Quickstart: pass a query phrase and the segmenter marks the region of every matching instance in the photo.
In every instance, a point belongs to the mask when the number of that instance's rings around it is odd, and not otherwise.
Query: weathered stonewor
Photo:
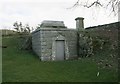
[[[51,61],[51,60],[68,60],[68,59],[74,59],[74,58],[77,58],[78,55],[77,55],[77,50],[79,50],[77,49],[77,44],[78,42],[77,41],[79,40],[77,39],[77,34],[78,33],[76,29],[68,29],[64,26],[63,22],[60,21],[60,22],[59,21],[53,21],[53,23],[52,23],[52,21],[49,22],[48,20],[47,22],[44,21],[41,25],[42,26],[32,33],[32,46],[33,46],[33,49],[36,54],[39,56],[39,57],[42,61]],[[60,47],[61,48],[62,45],[61,43],[63,42],[63,51],[56,47]],[[57,57],[57,56],[61,56],[61,57]],[[53,23],[56,23],[56,24],[53,24]],[[61,55],[63,55],[62,57]],[[58,24],[56,25],[56,24]],[[60,43],[60,42],[62,42]],[[62,54],[62,53],[64,53]],[[60,23],[60,24],[59,24]],[[57,26],[58,25],[58,26]],[[57,42],[58,42],[58,43]],[[60,54],[61,54],[61,55]]]
[[[78,53],[83,51],[80,48],[82,44],[82,42],[86,44],[86,48],[88,47],[87,45],[89,41],[88,42],[84,42],[84,41],[88,41],[81,38],[82,33],[89,33],[94,35],[95,37],[100,36],[104,38],[105,37],[111,38],[109,39],[112,41],[114,41],[115,45],[117,45],[118,37],[119,28],[120,22],[113,23],[109,24],[96,26],[92,27],[87,27],[89,28],[84,29],[84,21],[83,23],[84,18],[80,17],[79,17],[75,19],[76,21],[76,29],[69,29],[65,26],[63,21],[43,21],[41,25],[37,30],[32,33],[32,47],[34,51],[39,57],[42,61],[46,61],[65,60],[77,58],[80,54]],[[83,48],[85,48],[84,46]],[[81,55],[80,57],[82,57]]]

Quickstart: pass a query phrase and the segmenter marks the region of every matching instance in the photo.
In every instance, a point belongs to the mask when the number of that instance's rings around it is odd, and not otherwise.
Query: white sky
[[[75,8],[71,9],[66,9],[72,6],[78,0],[0,0],[0,28],[4,28],[13,29],[13,23],[17,21],[20,22],[20,20],[23,24],[23,25],[27,23],[34,28],[44,20],[51,20],[64,21],[65,25],[69,28],[75,28],[75,18],[78,17],[84,17],[84,26],[86,27],[98,25],[112,23],[112,22],[116,22],[118,21],[118,17],[113,15],[109,16],[110,15],[110,11],[108,10],[96,8],[96,9],[93,7],[89,9],[88,8],[80,7]]]

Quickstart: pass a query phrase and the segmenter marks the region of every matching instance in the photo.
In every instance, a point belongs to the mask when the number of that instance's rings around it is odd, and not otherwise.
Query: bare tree
[[[25,26],[25,30],[26,28],[29,33],[31,32],[29,24],[26,24]]]
[[[24,29],[21,21],[19,25],[20,32],[23,32]]]
[[[12,25],[15,27],[14,29],[18,30],[16,31],[21,33],[22,32],[26,33],[30,33],[31,31],[29,24],[26,24],[24,27],[21,21],[18,25],[18,22],[17,21]]]
[[[19,25],[17,21],[12,25],[16,28],[14,28],[17,32],[21,32],[19,30]]]
[[[77,0],[76,3],[71,7],[67,9],[70,9],[75,7],[82,6],[88,8],[90,8],[94,6],[97,7],[110,8],[111,12],[115,14],[117,14],[118,10],[118,6],[120,2],[120,0],[105,0],[108,2],[106,2],[102,0]]]
[[[32,31],[34,31],[34,28],[32,26]]]

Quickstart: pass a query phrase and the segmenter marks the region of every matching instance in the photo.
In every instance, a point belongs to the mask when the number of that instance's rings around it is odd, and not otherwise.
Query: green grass
[[[98,66],[96,62],[91,60],[93,59],[93,57],[89,58],[83,58],[80,60],[59,61],[45,62],[41,62],[38,58],[32,51],[20,50],[19,47],[22,41],[22,38],[19,38],[19,36],[13,36],[9,37],[3,37],[3,45],[7,45],[7,48],[3,48],[3,54],[2,52],[3,59],[2,57],[3,63],[3,77],[2,75],[3,82],[107,82],[117,81],[117,73],[114,68],[98,68]],[[96,75],[98,71],[100,74],[101,75],[97,76]]]

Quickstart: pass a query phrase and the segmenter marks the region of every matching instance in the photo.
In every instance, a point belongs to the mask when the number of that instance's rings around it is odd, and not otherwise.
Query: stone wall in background
[[[95,52],[100,50],[103,49],[106,43],[110,43],[110,44],[109,48],[116,49],[117,49],[118,45],[118,35],[120,22],[115,22],[117,23],[114,23],[102,25],[91,27],[86,28],[86,29],[79,32],[79,56],[82,57],[87,57],[94,54]]]
[[[120,22],[118,22],[114,23],[108,24],[96,26],[86,28],[85,30],[89,32],[91,32],[92,35],[92,33],[97,36],[98,35],[102,37],[106,37],[110,38],[111,42],[112,41],[118,40],[118,29],[120,29]]]

